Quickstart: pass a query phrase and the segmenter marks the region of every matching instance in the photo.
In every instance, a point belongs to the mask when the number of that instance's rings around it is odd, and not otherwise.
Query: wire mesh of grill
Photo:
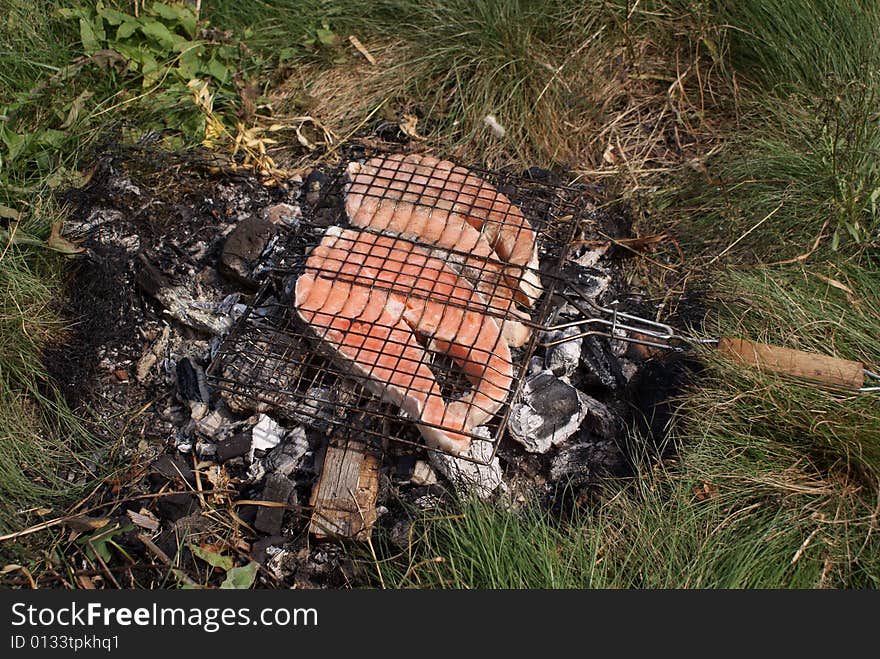
[[[233,409],[266,411],[328,433],[334,430],[364,441],[388,439],[485,463],[493,459],[506,427],[511,402],[516,399],[539,340],[574,232],[585,213],[580,191],[507,174],[457,166],[428,156],[356,151],[328,175],[317,201],[305,205],[299,227],[281,236],[280,261],[273,266],[257,294],[216,351],[207,375]],[[470,442],[489,442],[492,450],[466,451]]]

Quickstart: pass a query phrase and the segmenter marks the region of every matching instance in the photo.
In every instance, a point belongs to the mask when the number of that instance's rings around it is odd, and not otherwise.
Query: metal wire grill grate
[[[386,438],[443,452],[458,453],[472,440],[492,443],[491,455],[475,462],[491,461],[504,434],[511,401],[517,397],[539,338],[537,328],[546,323],[568,249],[586,212],[579,190],[500,173],[459,167],[425,156],[356,152],[329,176],[316,203],[306,204],[300,228],[282,235],[281,261],[274,265],[257,295],[220,345],[207,374],[233,409],[267,411],[323,431],[340,430],[353,438],[379,441]]]

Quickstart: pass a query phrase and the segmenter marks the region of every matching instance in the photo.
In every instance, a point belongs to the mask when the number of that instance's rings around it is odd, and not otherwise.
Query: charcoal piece
[[[312,170],[304,180],[303,185],[304,199],[310,205],[315,206],[326,192],[329,185],[329,177],[325,174],[317,170]]]
[[[209,391],[204,371],[198,364],[194,364],[187,356],[177,361],[176,370],[177,389],[179,396],[185,400],[207,403],[210,397]]]
[[[599,268],[582,265],[573,261],[566,264],[562,271],[561,276],[571,287],[569,291],[573,298],[584,297],[590,300],[595,301],[608,290],[611,282],[609,274]],[[594,259],[598,260],[601,255],[598,251],[584,251],[580,258],[587,262]]]
[[[588,336],[582,342],[581,358],[587,368],[582,370],[583,374],[582,385],[588,387],[601,387],[611,391],[617,391],[625,385],[626,381],[619,363],[612,353],[606,337]]]
[[[260,538],[253,542],[248,556],[253,560],[261,564],[265,564],[269,557],[267,551],[273,544],[276,548],[284,543],[284,537],[280,535],[271,535],[266,537]]]
[[[414,466],[413,472],[410,479],[411,484],[418,486],[429,486],[437,483],[437,477],[430,465],[426,462],[422,460],[418,460]]]
[[[303,214],[299,205],[284,203],[278,203],[264,209],[263,215],[271,224],[278,225],[284,225],[292,227],[296,227]]]
[[[157,502],[158,511],[161,518],[174,522],[190,515],[198,510],[198,501],[195,495],[183,493],[165,495],[159,498]]]
[[[550,170],[544,169],[537,166],[533,166],[526,169],[523,173],[523,177],[535,181],[552,185],[557,185],[561,183],[559,176]]]
[[[416,456],[412,454],[406,454],[397,456],[394,467],[394,479],[404,483],[409,481],[414,471],[417,460]]]
[[[216,449],[218,461],[225,462],[231,459],[245,455],[250,451],[252,438],[250,430],[234,434],[230,439],[219,442]]]
[[[547,348],[545,354],[543,366],[558,376],[571,376],[579,366],[581,353],[581,338],[571,338],[584,330],[576,326],[559,330],[547,332],[541,337],[543,342],[551,342],[563,339],[569,340]]]
[[[200,510],[196,510],[174,521],[171,528],[174,531],[180,536],[191,535],[208,531],[213,525],[212,520],[201,514]],[[187,495],[189,496],[195,501],[195,496]]]
[[[412,529],[414,524],[414,520],[406,517],[396,521],[390,531],[389,536],[390,541],[399,548],[411,549],[412,541]]]
[[[195,483],[195,477],[191,468],[183,458],[177,454],[172,457],[166,454],[163,454],[156,458],[150,466],[150,471],[148,478],[154,486],[159,486],[168,482],[176,482],[182,485],[184,481],[191,483]]]
[[[491,441],[472,440],[466,456],[458,457],[433,451],[429,451],[429,460],[432,466],[450,481],[458,493],[463,496],[474,495],[483,500],[488,500],[496,490],[502,485],[503,475],[498,455],[489,460],[494,448]],[[489,439],[489,432],[483,425],[472,429],[475,434]],[[462,459],[468,457],[476,462]],[[480,462],[489,462],[481,465]]]
[[[585,485],[594,481],[597,476],[618,472],[625,464],[624,458],[616,443],[612,441],[601,441],[578,444],[561,450],[551,459],[550,478],[555,481],[568,481],[576,485]]]
[[[166,276],[155,266],[148,259],[145,254],[142,253],[137,256],[140,263],[137,269],[135,277],[135,281],[140,289],[152,297],[156,297],[160,290],[169,287],[169,282]]]
[[[283,476],[288,477],[301,466],[304,458],[310,447],[304,428],[298,427],[287,433],[282,443],[271,450],[264,460],[265,468],[269,471]]]
[[[260,283],[255,275],[255,270],[259,263],[261,255],[272,237],[278,232],[278,226],[268,219],[254,214],[239,223],[226,239],[220,258],[219,269],[226,276],[250,288],[256,288]]]
[[[512,406],[508,426],[511,435],[531,453],[545,453],[551,448],[563,442],[576,432],[584,418],[588,413],[590,401],[589,397],[549,371],[543,371],[528,379],[523,389],[521,400]]]
[[[295,496],[294,483],[286,477],[276,474],[269,474],[266,478],[261,500],[285,504],[295,503]],[[275,507],[259,506],[253,526],[255,529],[270,535],[279,535],[286,507]]]

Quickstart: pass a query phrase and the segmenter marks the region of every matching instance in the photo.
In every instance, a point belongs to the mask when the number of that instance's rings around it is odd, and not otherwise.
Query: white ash
[[[185,430],[195,430],[207,438],[216,439],[220,437],[222,429],[231,425],[231,418],[221,409],[210,410],[206,403],[194,401],[190,401],[192,427]]]
[[[430,451],[429,458],[432,465],[449,480],[457,491],[464,494],[474,494],[481,499],[486,500],[502,485],[502,470],[497,455],[486,465],[441,453]],[[493,452],[493,443],[489,441],[482,441],[474,439],[471,443],[468,452],[468,457],[483,462],[487,461]],[[473,429],[473,433],[489,440],[492,435],[486,427],[481,426]]]
[[[590,272],[579,272],[577,276],[577,281],[579,290],[587,299],[587,301],[596,303],[599,298],[608,291],[611,286],[611,274],[597,275]]]
[[[246,484],[250,484],[257,483],[263,480],[267,472],[265,465],[263,460],[257,460],[248,467]],[[249,458],[253,459],[252,454]]]
[[[275,448],[281,441],[286,431],[280,424],[266,414],[260,414],[256,423],[252,429],[252,440],[251,447],[248,457],[249,462],[253,462],[255,450],[266,451]]]
[[[542,337],[542,342],[551,342],[563,339],[569,339],[564,342],[547,348],[545,354],[543,367],[559,376],[571,376],[578,368],[580,361],[582,338],[571,338],[584,331],[580,326],[574,326],[559,330],[545,332]]]
[[[211,301],[194,299],[185,286],[175,286],[162,289],[155,296],[163,306],[166,313],[176,320],[196,330],[210,334],[223,335],[230,329],[233,321],[228,314],[218,312],[217,304]]]
[[[586,268],[594,268],[598,267],[597,265],[607,252],[611,243],[609,242],[598,248],[587,249],[581,254],[575,257],[571,258],[572,262]]]
[[[180,453],[189,454],[193,448],[193,441],[192,437],[184,432],[183,429],[179,429],[175,434],[175,447]]]
[[[432,510],[438,508],[443,504],[443,500],[439,496],[429,493],[415,498],[413,502],[415,506],[424,511],[427,510]]]
[[[266,550],[267,556],[270,557],[266,563],[266,567],[273,575],[277,580],[282,581],[296,571],[298,562],[295,554],[291,551],[273,546],[269,546]]]
[[[418,486],[428,486],[436,484],[438,481],[436,473],[426,461],[418,460],[415,464],[412,474],[410,478],[410,484]]]
[[[212,460],[216,458],[217,454],[217,444],[213,441],[208,441],[198,440],[194,446],[195,453],[200,459],[207,460]]]
[[[620,337],[620,340],[613,339],[609,341],[610,350],[614,356],[619,358],[624,356],[628,352],[629,342],[625,340],[628,336],[626,331],[619,329],[614,329],[611,334],[616,337]]]
[[[512,437],[532,453],[545,453],[566,440],[578,430],[590,407],[590,400],[588,396],[576,389],[563,379],[556,377],[552,371],[547,370],[529,378],[524,385],[520,401],[511,406],[508,428]]]
[[[263,462],[266,470],[288,477],[301,465],[310,448],[305,429],[300,425],[288,432],[283,442],[271,450]]]
[[[535,355],[531,357],[529,361],[528,374],[533,375],[545,370],[545,361],[543,357]]]
[[[627,359],[620,359],[621,371],[625,379],[629,382],[632,378],[639,370],[638,366],[633,362]]]
[[[132,194],[135,196],[141,196],[143,191],[127,177],[122,177],[112,176],[108,184],[109,189],[119,193],[127,193]]]
[[[125,217],[121,211],[112,209],[101,209],[99,208],[92,211],[84,221],[79,223],[67,223],[65,227],[65,235],[83,235],[89,233],[98,227],[107,224],[114,225],[118,225],[122,223]]]

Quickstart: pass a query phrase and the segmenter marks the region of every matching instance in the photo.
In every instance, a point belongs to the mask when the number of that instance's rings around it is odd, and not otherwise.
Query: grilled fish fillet
[[[417,205],[460,215],[484,237],[501,261],[511,264],[512,277],[517,281],[516,298],[522,303],[532,307],[543,291],[538,271],[538,258],[535,232],[521,212],[508,198],[488,183],[462,167],[429,156],[417,154],[391,154],[374,157],[363,164],[353,163],[349,166],[350,185],[347,197],[347,209],[354,224],[359,222],[358,215],[363,205],[365,216],[375,211],[375,204],[370,199],[380,199]]]
[[[398,238],[331,227],[309,256],[304,274],[297,280],[295,302],[298,312],[331,347],[352,363],[356,371],[366,376],[371,390],[402,408],[418,422],[422,435],[430,445],[455,452],[465,451],[469,442],[465,434],[494,415],[503,404],[511,388],[513,371],[510,353],[495,319],[485,314],[486,300],[446,265],[426,251]],[[416,339],[416,333],[431,342],[433,349],[447,353],[462,370],[472,387],[466,395],[446,405],[427,363],[427,357]]]
[[[346,360],[354,374],[362,377],[366,388],[377,396],[398,406],[412,418],[420,421],[419,430],[429,445],[455,453],[465,452],[470,442],[469,437],[448,429],[465,427],[464,417],[453,418],[446,405],[433,374],[427,366],[425,350],[416,342],[412,329],[400,318],[402,308],[389,307],[387,294],[364,287],[322,277],[314,272],[306,272],[298,278],[295,291],[297,312],[313,329],[321,339]],[[445,427],[440,429],[426,423]]]
[[[528,318],[528,314],[519,311],[514,304],[514,295],[518,286],[518,281],[506,274],[498,257],[483,235],[478,231],[460,214],[401,201],[396,201],[355,192],[361,188],[360,184],[353,183],[346,197],[346,208],[352,224],[373,230],[390,233],[448,250],[443,255],[461,268],[462,274],[475,284],[478,291],[487,298],[490,314],[502,317],[502,333],[509,346],[519,347],[525,344],[530,335],[530,329],[510,316]],[[350,173],[361,165],[352,162],[349,166]]]

